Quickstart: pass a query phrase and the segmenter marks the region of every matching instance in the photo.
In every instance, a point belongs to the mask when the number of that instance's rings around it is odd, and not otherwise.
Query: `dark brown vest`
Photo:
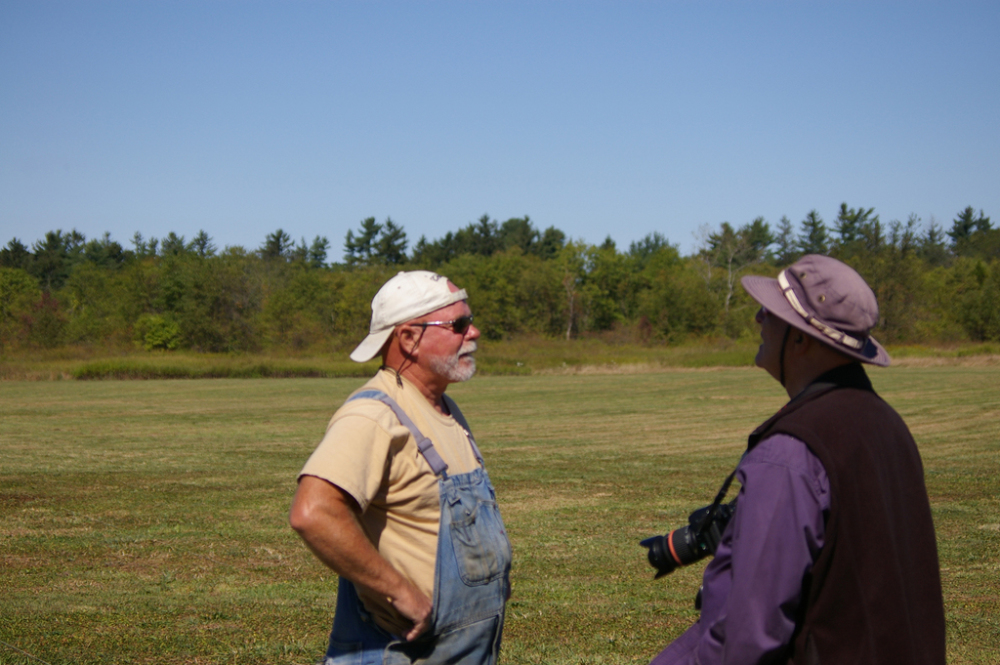
[[[945,623],[935,536],[920,457],[914,440],[899,415],[875,393],[860,364],[851,364],[829,372],[750,435],[750,448],[770,434],[784,433],[804,441],[824,465],[831,486],[831,507],[822,550],[804,583],[802,608],[789,662],[813,665],[868,664],[945,664]]]

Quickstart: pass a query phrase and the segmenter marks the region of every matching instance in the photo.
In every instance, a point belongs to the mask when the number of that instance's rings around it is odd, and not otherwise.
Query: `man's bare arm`
[[[340,488],[320,478],[306,475],[301,478],[290,512],[290,524],[320,560],[340,575],[354,583],[368,588],[390,599],[393,606],[404,616],[413,622],[413,627],[405,636],[407,640],[413,640],[428,628],[433,603],[411,582],[390,565],[377,551],[365,535],[358,518],[360,510],[356,501]]]

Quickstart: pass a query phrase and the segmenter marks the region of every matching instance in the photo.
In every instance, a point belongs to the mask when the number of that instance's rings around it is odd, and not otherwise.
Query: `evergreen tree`
[[[849,257],[858,251],[858,245],[870,225],[878,223],[878,215],[873,216],[874,208],[848,208],[846,202],[841,204],[837,219],[834,228],[838,236],[835,248],[837,256],[841,258]]]
[[[184,255],[192,251],[191,245],[186,243],[184,236],[178,236],[175,232],[171,231],[161,242],[160,250],[161,256],[171,256],[175,257]]]
[[[499,238],[501,249],[507,249],[518,246],[524,254],[530,253],[539,240],[540,234],[533,226],[529,218],[526,214],[523,218],[510,218],[499,227]]]
[[[836,223],[834,228],[839,237],[839,244],[844,245],[849,245],[859,239],[863,227],[872,218],[871,216],[874,211],[873,207],[868,209],[860,208],[858,209],[848,208],[846,202],[841,204]],[[879,218],[876,214],[874,219]]]
[[[32,254],[27,247],[16,237],[9,241],[6,247],[0,250],[0,267],[18,268],[27,270],[32,258]]]
[[[983,258],[1000,257],[1000,231],[993,229],[990,218],[984,215],[982,209],[976,216],[973,207],[968,206],[954,219],[952,230],[947,233],[952,240],[952,250],[956,255]]]
[[[190,246],[197,255],[202,259],[214,256],[216,252],[216,246],[212,243],[212,239],[204,230],[200,230],[192,241]]]
[[[829,235],[824,222],[816,210],[811,210],[801,223],[802,230],[798,240],[798,248],[801,254],[828,254],[829,250]]]
[[[672,247],[665,236],[656,231],[648,234],[638,241],[633,241],[630,245],[628,253],[632,260],[636,262],[637,268],[641,271],[655,254],[664,249]]]
[[[764,217],[757,217],[750,223],[741,227],[739,233],[745,246],[745,264],[757,263],[770,258],[770,247],[774,244],[776,239]]]
[[[565,233],[551,225],[542,233],[541,238],[533,252],[535,254],[544,260],[548,260],[556,258],[561,252],[566,243],[566,237]]]
[[[887,241],[881,221],[876,217],[860,228],[860,237],[858,242],[861,244],[861,252],[872,256],[877,255],[885,248]]]
[[[456,232],[449,232],[439,239],[430,243],[423,235],[414,248],[412,262],[432,267],[464,255],[491,256],[495,253],[518,246],[524,253],[549,258],[556,256],[565,242],[565,235],[554,229],[545,230],[547,235],[541,235],[533,226],[528,216],[508,219],[502,226],[484,214],[477,222],[469,224]]]
[[[405,263],[407,259],[406,253],[407,245],[406,233],[401,226],[397,226],[388,216],[376,244],[378,263],[386,265],[399,265]]]
[[[306,265],[308,261],[309,252],[309,248],[303,236],[300,240],[299,244],[292,249],[289,255],[290,260],[295,263]]]
[[[397,265],[407,262],[406,252],[407,244],[405,231],[388,217],[384,225],[376,222],[373,216],[362,221],[360,232],[356,237],[349,229],[345,239],[345,258],[348,265]]]
[[[430,268],[434,268],[455,257],[452,249],[454,234],[449,231],[444,237],[437,241],[431,242],[427,241],[426,236],[422,235],[414,247],[412,254],[412,260],[415,264]]]
[[[920,217],[911,213],[905,225],[897,220],[890,223],[889,244],[903,257],[907,256],[916,252],[918,241],[918,237],[917,230],[920,225]]]
[[[774,261],[779,266],[786,266],[796,261],[799,256],[798,248],[800,244],[796,237],[792,223],[787,216],[782,216],[778,226],[778,232],[775,238],[776,251],[774,253]]]
[[[938,266],[946,264],[949,257],[945,239],[946,234],[942,227],[932,218],[925,233],[918,241],[918,255],[926,261],[932,266]]]
[[[325,267],[328,251],[330,244],[329,240],[324,236],[317,235],[314,239],[309,248],[307,260],[310,267],[317,269]]]
[[[376,253],[376,240],[382,230],[382,226],[376,222],[374,216],[362,220],[360,232],[356,237],[350,229],[346,234],[344,247],[345,253],[345,259],[348,265],[370,265]]]
[[[126,252],[118,242],[112,240],[109,232],[106,232],[100,240],[94,239],[86,243],[82,249],[82,256],[87,262],[102,266],[117,267],[121,266],[128,258]]]
[[[266,260],[288,260],[294,247],[294,242],[289,234],[279,228],[273,233],[267,235],[264,243],[259,250],[260,256]]]
[[[972,206],[969,206],[960,212],[953,222],[952,230],[947,233],[952,240],[953,245],[958,245],[969,238],[975,233],[988,231],[992,228],[990,218],[985,216],[981,209],[977,217]]]
[[[69,274],[72,265],[79,259],[85,240],[85,236],[75,230],[65,234],[60,230],[46,232],[44,239],[33,244],[33,257],[29,267],[30,272],[38,279],[40,284],[46,292],[61,288]]]
[[[502,248],[498,224],[495,220],[491,220],[486,213],[475,224],[471,224],[465,229],[459,232],[460,238],[464,231],[467,235],[467,250],[461,253],[469,253],[484,256],[491,256]]]
[[[157,238],[151,237],[149,241],[145,241],[141,233],[137,231],[133,236],[132,241],[134,248],[133,252],[136,257],[141,259],[157,255],[159,242]]]

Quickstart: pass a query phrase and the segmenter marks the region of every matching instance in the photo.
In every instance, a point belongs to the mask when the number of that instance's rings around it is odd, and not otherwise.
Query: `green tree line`
[[[329,262],[330,241],[322,236],[296,243],[282,228],[267,236],[254,251],[231,245],[220,250],[204,230],[189,240],[172,232],[160,239],[135,235],[127,249],[107,234],[92,240],[77,231],[51,231],[30,247],[14,237],[0,251],[0,353],[66,345],[222,352],[252,352],[272,350],[327,351],[349,348],[367,332],[370,300],[381,284],[399,269],[432,269],[468,289],[476,320],[487,340],[529,335],[567,338],[589,335],[640,343],[677,343],[693,337],[746,337],[755,335],[752,304],[737,283],[747,273],[773,275],[805,253],[830,254],[854,266],[875,290],[883,315],[876,334],[888,343],[944,343],[962,341],[1000,341],[1000,232],[986,215],[969,207],[959,212],[948,229],[915,217],[883,223],[872,208],[851,208],[844,202],[829,226],[815,209],[795,225],[785,216],[773,227],[761,216],[745,223],[701,227],[696,251],[687,256],[656,231],[620,250],[610,236],[597,246],[573,239],[554,227],[539,230],[528,216],[499,222],[487,216],[432,241],[423,236],[411,247],[402,225],[369,217],[345,235],[342,262]]]

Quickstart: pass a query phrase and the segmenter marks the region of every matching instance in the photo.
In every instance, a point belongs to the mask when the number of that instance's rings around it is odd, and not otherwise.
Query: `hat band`
[[[780,287],[785,298],[795,311],[804,318],[811,325],[832,340],[856,350],[861,350],[864,346],[864,342],[831,327],[818,320],[806,311],[799,301],[791,287],[785,275],[786,271],[782,269],[777,278]]]

